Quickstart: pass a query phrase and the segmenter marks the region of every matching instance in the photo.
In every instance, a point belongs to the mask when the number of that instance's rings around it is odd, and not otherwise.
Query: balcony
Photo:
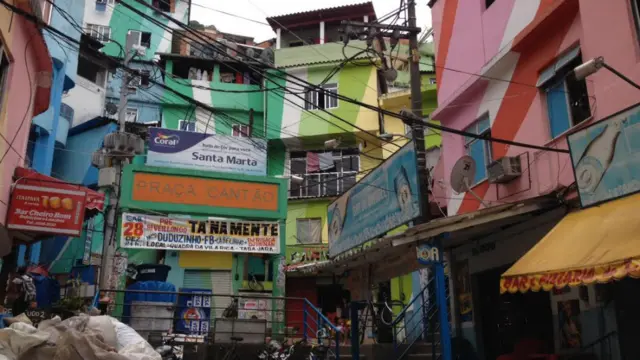
[[[75,111],[72,107],[64,103],[61,103],[60,108],[60,113],[56,135],[56,141],[64,146],[66,143],[69,128],[70,128],[73,121]]]

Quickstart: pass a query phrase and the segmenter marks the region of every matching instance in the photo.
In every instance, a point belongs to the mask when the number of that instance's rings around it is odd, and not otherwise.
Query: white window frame
[[[127,107],[125,110],[125,116],[126,122],[131,122],[136,123],[138,118],[139,113],[139,109],[134,107]],[[135,112],[135,114],[132,121],[131,119],[130,121],[130,115]]]
[[[8,55],[4,52],[4,43],[0,40],[0,114],[2,113],[4,102],[4,98],[7,92],[6,90],[9,70],[11,65]]]
[[[319,218],[296,218],[296,243],[302,245],[311,245],[322,244],[322,219],[318,217]],[[308,242],[301,241],[300,234],[299,230],[301,225],[311,227],[311,225],[317,223],[318,229],[318,239],[311,239],[316,241],[306,241]],[[311,232],[309,229],[308,233],[310,234]]]
[[[325,92],[331,92],[339,95],[339,87],[337,83],[329,83],[321,86],[324,91],[325,89],[324,102],[323,110],[335,109],[339,107],[339,98],[330,96]],[[319,99],[320,91],[314,89],[310,89],[305,95],[305,110],[317,110],[321,109],[319,105]],[[326,106],[330,101],[336,103],[331,106]]]
[[[178,122],[178,130],[192,132],[197,132],[196,123],[195,121],[190,121],[182,119],[181,118]]]
[[[306,166],[306,157],[290,157],[288,163],[291,175],[295,175],[299,177],[303,178],[303,183],[296,185],[298,189],[293,188],[291,183],[289,187],[290,190],[289,195],[289,199],[317,198],[338,196],[348,190],[347,184],[345,186],[345,178],[353,176],[354,181],[354,185],[357,180],[357,176],[361,169],[361,163],[360,154],[344,154],[341,150],[337,150],[333,153],[339,152],[339,155],[333,154],[334,161],[340,161],[344,159],[348,159],[357,161],[357,168],[345,171],[342,165],[339,171],[329,172],[323,172],[305,173],[300,173],[294,172],[292,163],[298,161],[304,161]],[[330,190],[325,184],[329,183],[335,181],[336,194],[329,194]]]
[[[87,34],[93,38],[103,43],[109,43],[111,38],[111,28],[108,26],[96,24],[88,23],[86,24]]]
[[[131,35],[132,34],[137,34],[137,39],[134,45],[134,48],[143,49],[147,49],[150,47],[152,33],[151,32],[147,32],[136,30],[130,30]],[[146,33],[150,34],[149,45],[149,46],[146,46],[142,44],[142,33]]]
[[[249,125],[243,124],[233,124],[232,127],[232,136],[237,137],[249,137]]]

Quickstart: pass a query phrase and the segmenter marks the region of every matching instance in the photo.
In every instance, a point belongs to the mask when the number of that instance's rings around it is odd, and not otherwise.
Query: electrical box
[[[106,168],[99,169],[98,184],[99,187],[106,187],[115,186],[117,177],[116,169],[113,167],[108,167]]]
[[[520,176],[522,172],[521,162],[519,157],[504,157],[490,163],[487,167],[488,179],[490,183],[506,183]]]

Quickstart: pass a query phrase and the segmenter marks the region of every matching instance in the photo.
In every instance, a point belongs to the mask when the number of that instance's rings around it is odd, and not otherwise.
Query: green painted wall
[[[328,243],[327,207],[332,201],[328,199],[311,199],[309,200],[298,200],[290,201],[288,205],[286,235],[286,245],[293,245],[297,244],[297,227],[296,225],[297,219],[310,218],[320,218],[322,222],[322,243]]]
[[[378,128],[377,113],[347,102],[339,101],[337,108],[329,109],[327,111],[344,119],[345,123],[320,110],[305,111],[297,107],[293,103],[304,106],[304,96],[302,88],[299,93],[295,94],[286,93],[282,90],[268,91],[267,96],[267,107],[268,139],[300,137],[303,142],[318,136],[325,137],[340,133],[354,133],[356,129],[354,125],[375,132]],[[377,105],[377,75],[375,66],[347,66],[327,80],[327,83],[337,83],[339,94],[373,105]],[[278,77],[284,77],[288,72],[313,84],[319,84],[323,82],[334,68],[335,64],[318,65],[284,70],[278,72],[272,71]],[[289,82],[271,77],[276,82],[268,82],[267,86],[271,89],[277,89],[283,86],[293,89],[299,89],[299,85],[294,84],[295,80]],[[301,47],[301,51],[310,51]]]
[[[138,57],[138,60],[152,60],[157,52],[170,52],[171,46],[172,33],[162,28],[175,25],[170,22],[168,18],[159,14],[153,9],[135,1],[128,1],[127,4],[139,11],[152,18],[164,27],[159,26],[150,20],[146,19],[123,5],[117,2],[113,5],[114,9],[110,14],[109,25],[111,29],[111,37],[114,41],[106,43],[103,49],[104,53],[111,56],[123,57],[123,51],[119,44],[124,47],[126,43],[126,37],[129,30],[134,30],[147,32],[151,32],[151,44],[150,48],[146,50],[144,55]],[[181,1],[176,1],[174,12],[168,15],[184,23],[188,22],[189,8],[189,2]],[[143,0],[147,4],[151,5],[151,0]]]

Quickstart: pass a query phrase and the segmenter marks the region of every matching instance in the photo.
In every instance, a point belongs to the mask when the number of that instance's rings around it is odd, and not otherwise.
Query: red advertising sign
[[[16,184],[12,193],[10,207],[7,220],[7,228],[11,229],[42,233],[59,234],[74,236],[80,236],[84,219],[85,210],[86,192],[80,189],[70,189],[63,183],[55,183],[31,182],[27,181]]]

